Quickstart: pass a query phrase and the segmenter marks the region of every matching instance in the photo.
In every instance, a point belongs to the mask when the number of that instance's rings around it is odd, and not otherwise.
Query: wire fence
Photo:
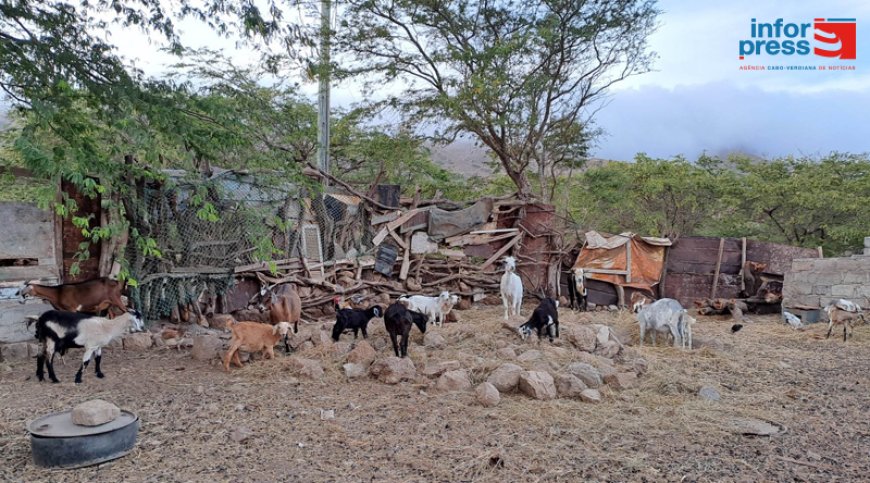
[[[367,251],[373,236],[368,213],[358,197],[332,190],[317,194],[274,174],[256,174],[222,171],[206,179],[193,179],[183,172],[167,172],[167,181],[140,187],[130,205],[136,212],[128,216],[140,242],[128,246],[126,255],[131,275],[139,283],[129,291],[133,302],[149,320],[166,317],[177,307],[190,305],[197,308],[206,298],[223,294],[233,285],[235,268],[248,264],[301,257],[313,263],[343,258],[352,258]]]

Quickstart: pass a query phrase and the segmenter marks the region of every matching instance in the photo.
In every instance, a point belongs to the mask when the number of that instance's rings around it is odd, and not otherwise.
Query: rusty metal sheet
[[[260,290],[260,282],[253,278],[245,278],[237,279],[235,284],[221,296],[222,306],[217,307],[220,313],[229,313],[246,308],[249,300]]]
[[[632,235],[629,241],[614,248],[590,248],[586,245],[582,248],[573,268],[580,269],[627,270],[628,260],[627,247],[631,248],[631,282],[627,281],[626,275],[617,274],[587,273],[586,277],[590,280],[597,280],[626,287],[634,287],[652,293],[652,288],[659,283],[664,265],[665,246],[648,244],[641,236]]]

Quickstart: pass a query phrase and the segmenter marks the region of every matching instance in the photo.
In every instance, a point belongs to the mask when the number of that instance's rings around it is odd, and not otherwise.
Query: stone
[[[416,369],[411,358],[400,358],[393,356],[389,357],[380,359],[375,361],[368,370],[370,374],[381,382],[389,384],[397,384],[404,380],[411,380],[415,378],[416,374]]]
[[[567,366],[566,371],[578,378],[589,388],[599,388],[602,384],[602,379],[600,373],[596,368],[589,364],[581,362],[573,362]]]
[[[598,324],[594,324],[592,327],[596,334],[597,345],[601,345],[604,344],[610,340],[610,328],[607,326]]]
[[[351,350],[351,343],[344,341],[339,341],[341,342],[334,343],[332,347],[332,352],[337,355],[341,355],[349,353]]]
[[[331,420],[335,419],[335,411],[336,410],[332,409],[327,410],[321,409],[320,412],[320,419],[323,420]]]
[[[455,370],[453,371],[448,371],[440,376],[436,384],[436,389],[443,392],[463,391],[471,388],[472,385],[468,373],[464,370]]]
[[[301,353],[302,352],[309,350],[315,347],[313,343],[309,340],[305,340],[299,347],[298,349]]]
[[[587,389],[587,387],[580,379],[573,375],[569,374],[557,374],[554,378],[555,383],[558,396],[564,398],[578,398],[583,390]]]
[[[721,398],[720,394],[714,387],[710,386],[703,386],[699,391],[699,397],[706,400],[711,401],[719,401]]]
[[[363,377],[366,375],[366,369],[363,365],[355,363],[347,363],[342,366],[346,377],[349,379],[355,379]]]
[[[209,319],[209,323],[210,327],[220,330],[229,330],[230,325],[236,321],[233,316],[229,314],[215,314]]]
[[[119,417],[121,413],[120,409],[112,403],[99,399],[94,399],[80,404],[74,407],[71,413],[72,422],[77,425],[86,426],[96,426],[113,421]]]
[[[424,334],[423,344],[426,348],[435,349],[444,349],[447,345],[447,341],[441,334],[434,332],[430,331]]]
[[[632,367],[635,372],[638,376],[645,374],[648,370],[648,363],[646,359],[642,358],[637,358],[632,361]]]
[[[543,357],[543,353],[540,350],[532,349],[524,352],[517,357],[517,360],[523,362],[528,362],[538,360]]]
[[[438,244],[430,240],[428,234],[423,231],[416,231],[411,238],[411,254],[426,254],[438,252]]]
[[[302,358],[297,356],[292,356],[285,359],[287,367],[295,374],[301,377],[313,380],[317,380],[322,378],[324,374],[323,369],[319,361],[315,360]]]
[[[596,349],[597,341],[596,332],[592,327],[584,325],[579,326],[574,326],[569,329],[564,331],[566,339],[579,350],[587,352],[592,352]]]
[[[37,354],[35,352],[31,353],[29,346],[33,345],[26,342],[13,343],[0,345],[0,355],[4,361],[21,360],[26,360],[30,357]]]
[[[456,311],[455,310],[451,310],[445,317],[445,322],[448,323],[456,323],[461,322],[461,318],[460,314]]]
[[[487,381],[491,384],[499,391],[503,393],[512,391],[517,387],[519,380],[519,375],[523,372],[523,368],[515,364],[509,363],[505,363],[497,368],[488,376]]]
[[[553,378],[549,373],[541,371],[526,371],[520,374],[518,387],[521,392],[537,400],[551,400],[556,398],[557,392]]]
[[[590,388],[582,391],[580,395],[581,401],[591,403],[598,403],[602,400],[600,392],[598,390]]]
[[[496,354],[499,358],[503,359],[507,359],[511,360],[516,358],[516,353],[512,347],[504,347],[497,350]]]
[[[374,337],[369,340],[372,347],[378,352],[383,350],[388,347],[389,344],[387,338],[383,337]]]
[[[331,337],[330,333],[324,330],[319,330],[311,335],[311,342],[316,346],[331,346],[334,342]]]
[[[623,390],[631,388],[635,385],[637,378],[636,374],[633,372],[619,372],[604,376],[604,382],[610,386],[617,390]]]
[[[194,360],[205,361],[220,357],[223,350],[223,342],[217,335],[206,334],[194,336],[191,352],[191,356]]]
[[[153,344],[153,340],[151,334],[147,332],[138,332],[125,335],[123,338],[123,348],[126,350],[148,350]]]
[[[772,436],[784,431],[783,427],[771,422],[749,417],[734,417],[723,422],[723,429],[736,434],[744,435],[767,436]]]
[[[711,337],[701,337],[693,335],[693,348],[696,349],[708,348],[720,351],[724,349],[724,346],[720,339]]]
[[[436,363],[427,363],[423,370],[423,375],[430,377],[437,377],[449,371],[457,371],[461,368],[459,361],[453,360]]]
[[[496,387],[488,382],[482,382],[475,390],[477,400],[483,407],[493,407],[499,404],[500,400],[500,394]]]
[[[621,347],[618,342],[612,340],[608,340],[596,347],[595,354],[608,358],[612,359],[618,356],[619,352],[621,351]]]
[[[364,367],[368,367],[377,357],[377,353],[373,347],[365,340],[356,341],[354,348],[348,353],[347,362],[361,365]]]
[[[472,305],[472,303],[470,299],[466,298],[461,298],[457,305],[455,305],[454,309],[457,310],[467,310],[471,309]]]
[[[246,441],[252,437],[254,433],[250,428],[244,427],[240,427],[233,430],[230,434],[230,439],[237,443],[242,443]]]

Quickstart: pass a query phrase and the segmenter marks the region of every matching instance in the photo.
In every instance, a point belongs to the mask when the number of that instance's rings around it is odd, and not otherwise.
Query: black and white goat
[[[407,357],[407,349],[412,325],[416,325],[422,333],[426,333],[426,325],[429,317],[425,314],[407,309],[405,305],[397,302],[389,306],[384,315],[385,328],[389,334],[395,353],[397,357]],[[402,337],[401,344],[396,340],[400,334]]]
[[[571,310],[577,310],[586,311],[588,307],[587,300],[587,290],[585,286],[585,271],[582,269],[571,270],[568,282],[568,292]]]
[[[533,330],[537,331],[539,342],[542,337],[542,331],[546,328],[547,334],[552,344],[554,337],[559,337],[558,302],[551,298],[547,297],[542,299],[538,306],[534,310],[530,319],[524,324],[520,326],[517,330],[521,338],[525,340],[530,336]]]
[[[139,311],[131,310],[113,319],[73,312],[51,310],[42,314],[36,322],[36,336],[41,345],[37,360],[37,377],[40,381],[44,380],[43,364],[47,366],[49,378],[54,383],[59,382],[55,375],[53,365],[54,356],[59,352],[62,356],[69,348],[84,348],[83,361],[75,377],[75,383],[82,383],[82,371],[88,364],[93,355],[95,359],[95,373],[98,378],[105,377],[100,368],[102,348],[121,335],[129,328],[134,332],[143,331],[144,327]]]
[[[364,338],[367,338],[367,328],[368,324],[372,318],[384,316],[383,309],[379,306],[375,305],[366,309],[353,309],[347,308],[341,309],[336,312],[336,324],[333,326],[332,335],[333,340],[338,341],[341,334],[352,329],[355,340],[361,330]]]

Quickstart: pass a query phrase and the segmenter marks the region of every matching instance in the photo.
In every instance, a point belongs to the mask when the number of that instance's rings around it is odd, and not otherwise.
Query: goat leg
[[[97,378],[103,378],[105,377],[103,373],[101,371],[101,348],[97,348],[95,352],[95,373]]]

